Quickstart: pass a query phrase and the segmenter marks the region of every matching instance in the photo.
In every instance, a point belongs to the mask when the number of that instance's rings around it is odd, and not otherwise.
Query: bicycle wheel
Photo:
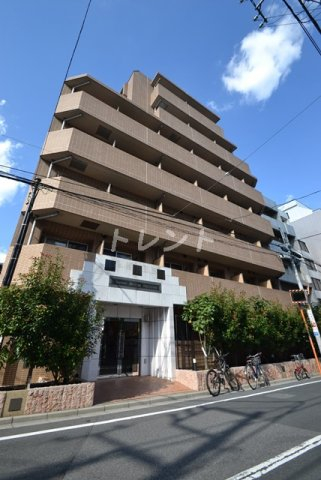
[[[310,376],[308,372],[304,366],[302,369],[302,378],[310,378]]]
[[[221,386],[220,377],[217,371],[213,369],[209,369],[206,375],[206,382],[207,388],[209,392],[212,396],[216,396],[219,395]]]
[[[228,369],[227,371],[226,369],[225,376],[227,381],[232,391],[238,391],[240,388],[239,382],[238,381],[234,374]]]
[[[295,369],[294,374],[296,378],[298,381],[302,380],[303,376],[302,378],[302,374],[301,370],[297,369]]]
[[[266,374],[260,366],[257,368],[258,382],[259,384],[265,386],[269,386],[270,384],[269,380]]]
[[[249,385],[252,390],[255,390],[257,387],[258,380],[253,369],[251,368],[247,368],[246,373],[246,378]]]
[[[264,382],[264,386],[270,386],[270,382],[268,377],[264,371],[262,371],[263,378]]]

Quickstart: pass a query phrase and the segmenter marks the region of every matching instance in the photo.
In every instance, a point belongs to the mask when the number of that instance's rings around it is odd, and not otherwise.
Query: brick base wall
[[[80,384],[74,384],[48,387],[34,388],[29,390],[24,414],[46,413],[70,409],[75,409],[93,406],[94,388],[94,383],[82,383]]]
[[[0,416],[8,415],[9,416],[45,413],[89,407],[93,405],[95,382],[86,382],[77,384],[63,385],[46,387],[34,388],[26,390],[21,390],[21,396],[24,396],[27,392],[26,399],[20,411],[8,412],[8,407],[5,403],[7,395],[6,392],[0,392]],[[19,396],[19,391],[16,389],[16,396]],[[10,400],[8,391],[8,401]]]
[[[196,391],[203,391],[207,389],[206,384],[206,374],[207,370],[201,370],[197,371],[177,369],[176,372],[175,380]],[[290,361],[289,362],[285,362],[273,364],[266,364],[262,365],[263,370],[265,371],[270,381],[285,379],[294,379],[294,363]],[[319,375],[319,372],[316,363],[314,359],[304,360],[304,365],[310,375]],[[230,368],[235,374],[241,386],[242,384],[247,385],[247,381],[244,375],[244,366]]]

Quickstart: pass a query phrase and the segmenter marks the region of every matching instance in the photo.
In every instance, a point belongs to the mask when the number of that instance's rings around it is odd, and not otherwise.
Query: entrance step
[[[139,399],[150,396],[158,396],[175,394],[177,393],[192,392],[193,390],[178,382],[158,378],[149,376],[134,376],[132,377],[126,377],[108,378],[100,379],[95,382],[95,387],[94,404],[99,404],[107,402],[117,401],[127,399]]]

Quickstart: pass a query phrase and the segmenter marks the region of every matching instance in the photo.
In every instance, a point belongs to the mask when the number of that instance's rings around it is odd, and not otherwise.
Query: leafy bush
[[[292,307],[286,308],[275,302],[268,301],[259,297],[246,297],[242,295],[238,296],[232,291],[215,287],[210,293],[199,296],[190,301],[184,306],[182,318],[191,324],[194,331],[198,332],[204,354],[208,355],[215,347],[221,350],[234,352],[234,360],[242,361],[247,354],[262,350],[266,356],[276,360],[288,358],[291,352],[306,351],[308,344],[307,337],[304,325],[296,308]]]
[[[32,267],[28,273],[20,276],[20,282],[0,289],[0,333],[8,339],[0,351],[0,365],[6,362],[12,363],[22,358],[29,367],[29,377],[33,368],[42,367],[51,372],[56,382],[69,382],[81,364],[82,360],[93,353],[100,331],[101,318],[91,294],[82,292],[80,286],[74,287],[63,275],[64,266],[60,257],[43,256],[34,259]]]

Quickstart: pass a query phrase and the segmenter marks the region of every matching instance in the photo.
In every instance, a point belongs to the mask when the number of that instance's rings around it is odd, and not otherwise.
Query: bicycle
[[[295,365],[294,374],[297,380],[299,381],[305,378],[310,378],[310,376],[308,373],[307,369],[304,367],[303,362],[304,358],[303,354],[295,354],[290,356],[292,358]]]
[[[258,385],[263,383],[265,387],[271,384],[270,383],[267,376],[263,370],[261,366],[261,357],[262,353],[260,352],[253,355],[247,356],[246,361],[245,369],[244,373],[248,383],[251,389],[254,390],[258,387]]]
[[[225,386],[225,382],[227,382],[232,391],[237,391],[240,389],[240,385],[237,379],[230,369],[229,365],[226,362],[225,358],[228,354],[220,354],[215,348],[216,363],[218,364],[218,368],[213,368],[209,369],[206,375],[206,382],[207,388],[209,392],[212,396],[216,396],[220,394],[221,384]]]

